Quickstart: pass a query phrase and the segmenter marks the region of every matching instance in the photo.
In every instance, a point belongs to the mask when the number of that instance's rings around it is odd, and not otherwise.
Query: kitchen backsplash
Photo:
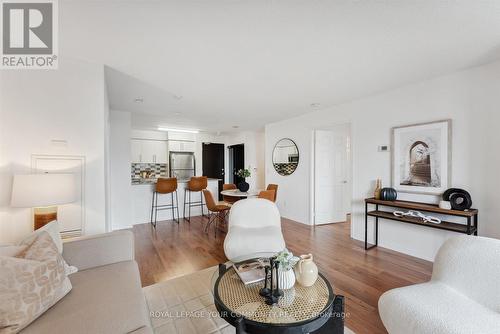
[[[150,171],[151,173],[150,177],[168,176],[167,175],[168,171],[167,164],[149,163],[132,163],[131,166],[131,175],[132,179],[141,177],[141,175],[140,175],[142,171]]]

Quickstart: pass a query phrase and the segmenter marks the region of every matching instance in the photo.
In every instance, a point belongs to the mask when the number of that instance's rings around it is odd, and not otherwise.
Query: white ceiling
[[[259,0],[101,1],[73,1],[61,0],[60,5],[60,54],[105,64],[111,108],[134,112],[134,123],[144,127],[160,125],[174,125],[199,128],[212,131],[228,131],[236,124],[242,129],[257,129],[270,122],[309,112],[311,103],[320,103],[322,108],[416,81],[491,61],[500,57],[500,1],[472,0],[465,1],[453,0],[376,1],[372,0],[328,1]],[[144,103],[134,103],[135,97],[143,97]]]

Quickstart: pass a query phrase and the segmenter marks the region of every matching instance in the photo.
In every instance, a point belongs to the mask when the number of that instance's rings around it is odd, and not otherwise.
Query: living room
[[[43,1],[39,3],[3,0],[2,9],[3,56],[0,83],[0,333],[497,333],[500,326],[498,254],[500,250],[500,229],[494,205],[500,201],[498,189],[500,98],[500,4],[493,1],[224,1]],[[242,273],[247,269],[260,278],[248,285]]]

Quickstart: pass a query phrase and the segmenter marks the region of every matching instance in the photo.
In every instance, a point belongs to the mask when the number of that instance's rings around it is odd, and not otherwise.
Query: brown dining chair
[[[202,191],[207,188],[208,183],[208,179],[205,175],[200,177],[192,177],[187,183],[184,195],[184,208],[183,206],[184,219],[190,222],[191,214],[191,207],[197,207],[201,206],[201,212],[204,217],[204,209],[203,196]],[[196,192],[200,192],[200,200],[191,201],[191,194]],[[186,206],[188,206],[188,214],[186,217]]]
[[[258,198],[261,198],[266,199],[270,201],[274,202],[275,198],[275,191],[273,190],[264,190],[259,192]]]
[[[156,229],[157,219],[157,215],[158,211],[165,210],[172,210],[172,219],[178,223],[179,223],[178,195],[177,192],[178,183],[176,178],[158,178],[156,183],[152,201],[150,222]],[[166,204],[158,205],[158,194],[162,195],[166,195],[171,194],[171,204]],[[177,212],[177,220],[175,217],[174,210],[178,211]],[[175,194],[175,203],[174,200],[174,192]],[[153,212],[154,214],[154,221],[153,218]]]
[[[273,202],[276,202],[278,189],[278,185],[276,184],[269,184],[266,189],[267,190],[274,190],[274,197]]]
[[[215,223],[215,236],[217,232],[217,225],[220,223],[224,224],[226,216],[228,212],[231,207],[230,204],[219,202],[215,202],[211,192],[204,188],[203,193],[205,200],[206,204],[210,214],[209,219],[207,223],[205,228],[205,232],[208,233],[209,228],[211,224]]]
[[[239,200],[239,198],[234,196],[231,196],[223,195],[223,201],[227,203],[232,204]],[[223,191],[226,190],[232,190],[237,189],[236,185],[231,183],[232,184],[223,184]]]

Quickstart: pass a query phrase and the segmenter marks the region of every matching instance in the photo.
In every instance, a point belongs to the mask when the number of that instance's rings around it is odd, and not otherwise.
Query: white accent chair
[[[452,237],[445,242],[439,250],[434,263],[432,277],[429,282],[391,290],[381,296],[378,303],[381,319],[390,334],[469,334],[476,333],[486,334],[500,333],[500,240],[481,237],[466,236]]]
[[[228,230],[224,243],[224,250],[227,258],[232,262],[238,262],[246,260],[253,257],[252,255],[265,256],[271,256],[281,251],[285,248],[285,243],[281,229],[281,218],[278,209],[274,203],[266,199],[252,198],[238,201],[230,208]]]

